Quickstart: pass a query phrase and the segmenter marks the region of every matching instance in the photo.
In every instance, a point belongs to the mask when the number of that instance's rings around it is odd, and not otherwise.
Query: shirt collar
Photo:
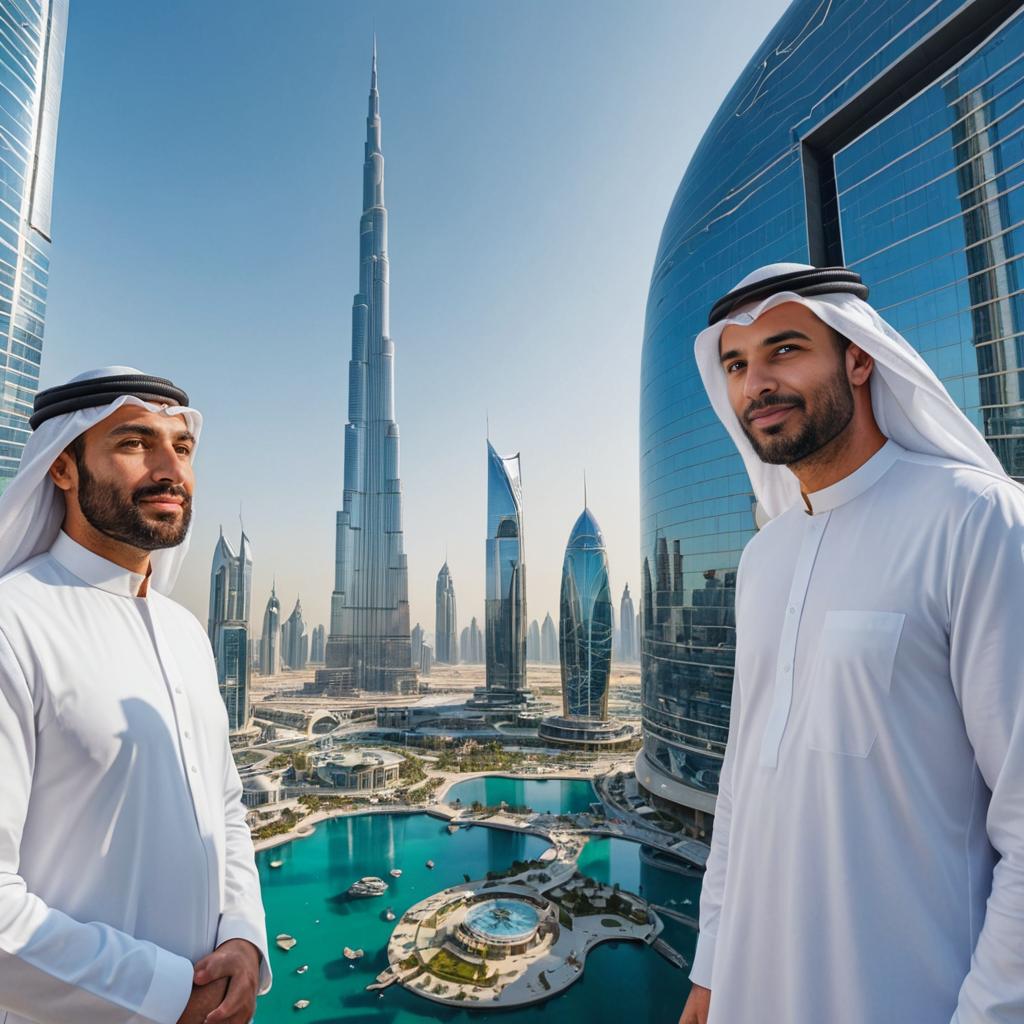
[[[76,542],[62,530],[50,550],[50,555],[71,573],[87,584],[115,595],[135,598],[146,576],[129,570],[104,558]]]
[[[835,483],[818,491],[803,495],[805,510],[809,516],[827,512],[857,497],[876,483],[888,470],[905,450],[901,445],[889,438],[880,449],[857,469]]]

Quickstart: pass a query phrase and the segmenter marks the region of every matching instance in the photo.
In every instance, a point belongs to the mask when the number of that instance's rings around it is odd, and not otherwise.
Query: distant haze
[[[199,452],[193,547],[175,595],[206,623],[210,563],[220,524],[236,544],[240,506],[254,550],[253,627],[257,634],[274,575],[285,618],[299,593],[309,628],[327,621],[333,574],[335,513],[340,504],[352,293],[356,290],[362,159],[372,30],[378,38],[386,201],[390,216],[391,311],[412,622],[434,631],[434,578],[447,552],[456,588],[460,629],[483,610],[487,416],[497,450],[522,453],[529,618],[556,617],[563,546],[583,503],[583,477],[607,543],[616,611],[624,582],[639,595],[638,378],[647,287],[664,217],[691,153],[735,77],[787,5],[779,0],[722,4],[650,0],[641,5],[595,0],[501,4],[450,2],[350,3],[186,0],[164,5],[108,0],[101,4],[72,2],[56,167],[51,285],[42,368],[44,388],[94,365],[131,364],[179,382],[207,418]]]

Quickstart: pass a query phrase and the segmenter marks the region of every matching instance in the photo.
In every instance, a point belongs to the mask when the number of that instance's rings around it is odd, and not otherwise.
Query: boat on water
[[[297,944],[297,940],[292,936],[286,933],[281,933],[276,936],[276,943],[279,948],[285,951],[292,949]]]
[[[395,920],[396,916],[392,908],[388,907],[385,912],[384,916],[386,920],[390,922]]]
[[[281,860],[274,860],[269,862],[269,866],[274,869],[278,869],[278,868],[282,867],[284,862]]]
[[[388,890],[388,884],[380,878],[372,876],[366,876],[351,885],[347,891],[347,894],[352,897],[370,897],[382,895]]]
[[[426,867],[429,869],[433,869],[435,866],[434,860],[428,859],[426,862]]]
[[[293,1004],[293,1008],[297,1010],[301,1010],[306,1008],[310,1005],[310,1001],[306,999],[299,999]]]
[[[447,831],[451,834],[455,834],[459,829],[459,824],[452,822],[447,825]]]
[[[402,873],[402,869],[398,868],[394,868],[389,871],[389,873],[392,877],[397,878],[401,877]]]
[[[343,950],[343,954],[346,959],[353,960],[360,959],[365,955],[365,951],[362,949],[353,949],[347,946]]]
[[[305,964],[300,966],[296,970],[297,974],[301,975],[307,972],[309,968],[309,964]]]

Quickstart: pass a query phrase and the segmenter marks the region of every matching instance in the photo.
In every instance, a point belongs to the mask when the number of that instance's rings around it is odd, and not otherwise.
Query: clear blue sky
[[[733,81],[787,5],[779,0],[738,0],[717,4],[679,0],[358,3],[322,0],[180,0],[166,4],[121,0],[72,0],[56,172],[51,285],[41,384],[48,387],[94,365],[131,364],[181,383],[207,418],[198,458],[193,547],[175,595],[206,620],[210,561],[220,524],[237,541],[239,504],[255,551],[253,625],[258,630],[274,573],[285,615],[300,593],[309,628],[327,620],[333,573],[335,509],[340,505],[351,304],[357,285],[357,244],[371,33],[378,37],[386,201],[390,211],[391,309],[412,620],[434,630],[434,580],[447,548],[462,625],[482,613],[485,516],[485,416],[501,453],[522,452],[529,617],[556,616],[562,554],[588,479],[589,503],[605,533],[616,602],[625,581],[639,591],[638,376],[646,292],[662,224],[689,157]]]

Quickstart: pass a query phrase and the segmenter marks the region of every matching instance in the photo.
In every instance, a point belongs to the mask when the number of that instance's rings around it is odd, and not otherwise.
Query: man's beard
[[[183,541],[191,520],[191,498],[181,486],[157,484],[139,488],[127,498],[112,485],[100,483],[88,470],[83,459],[79,457],[77,464],[79,481],[78,502],[83,515],[93,528],[112,539],[141,550],[149,551],[177,546]],[[169,512],[159,513],[152,519],[144,518],[139,504],[141,500],[166,495],[173,496],[182,500],[181,517]]]
[[[813,412],[806,419],[802,429],[792,437],[779,436],[788,424],[786,420],[758,432],[760,437],[756,436],[748,426],[747,417],[753,411],[774,406],[792,405],[796,409],[806,409],[806,403],[801,396],[773,396],[751,407],[739,422],[761,461],[771,464],[793,465],[809,457],[836,438],[848,426],[854,415],[853,392],[845,373],[845,366],[841,360],[837,374],[814,395]]]

